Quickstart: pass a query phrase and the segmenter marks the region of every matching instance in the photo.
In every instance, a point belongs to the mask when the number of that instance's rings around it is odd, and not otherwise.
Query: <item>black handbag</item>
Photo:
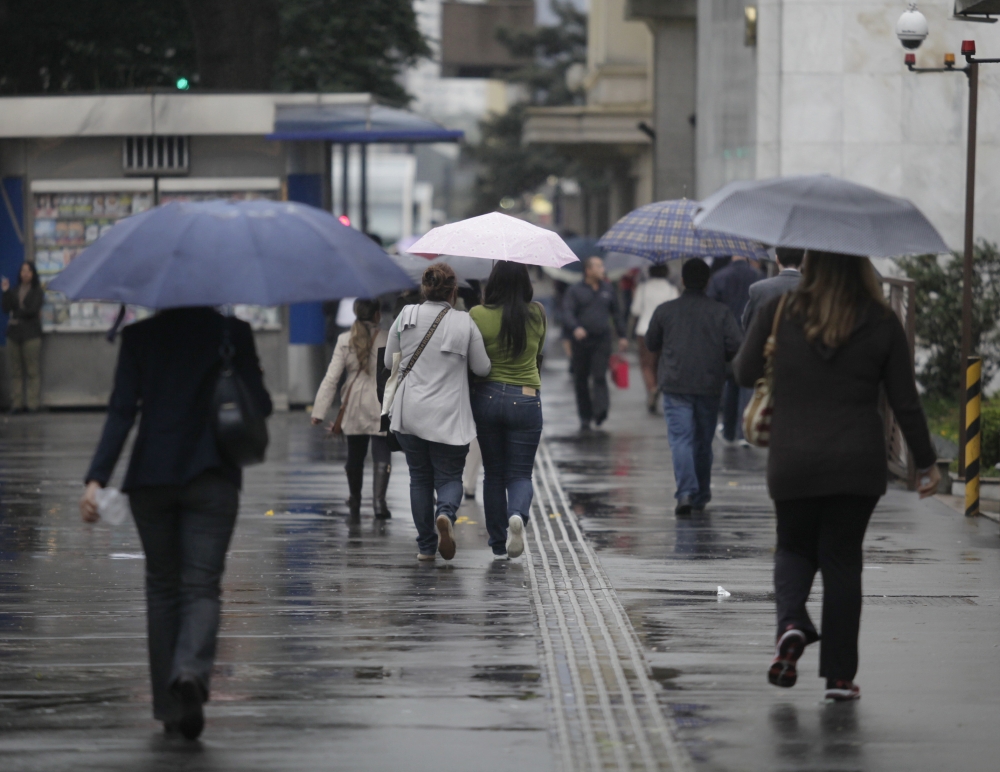
[[[233,364],[235,349],[231,341],[228,318],[225,323],[220,351],[222,366],[215,385],[213,400],[216,439],[219,450],[224,459],[237,466],[242,467],[264,462],[269,438],[266,421],[248,388],[236,371]]]

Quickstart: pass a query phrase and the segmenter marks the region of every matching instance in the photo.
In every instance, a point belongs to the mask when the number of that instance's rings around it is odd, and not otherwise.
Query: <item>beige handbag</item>
[[[743,419],[743,436],[750,444],[760,447],[768,447],[770,439],[771,423],[774,401],[774,360],[776,352],[776,338],[783,309],[788,296],[787,294],[780,299],[773,321],[771,333],[766,342],[764,349],[765,364],[764,369],[764,376],[755,383],[753,395],[744,412]]]

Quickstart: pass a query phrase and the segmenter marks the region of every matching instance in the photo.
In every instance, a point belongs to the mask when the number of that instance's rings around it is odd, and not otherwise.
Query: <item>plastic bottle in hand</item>
[[[101,520],[113,526],[117,526],[123,523],[131,514],[128,498],[116,488],[102,488],[97,493],[98,514]]]

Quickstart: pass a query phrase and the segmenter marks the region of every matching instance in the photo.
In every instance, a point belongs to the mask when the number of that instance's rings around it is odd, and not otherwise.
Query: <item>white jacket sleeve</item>
[[[346,365],[346,361],[348,350],[348,341],[345,334],[339,337],[327,372],[320,385],[315,398],[312,414],[312,418],[323,419],[332,402],[335,395],[338,383]]]

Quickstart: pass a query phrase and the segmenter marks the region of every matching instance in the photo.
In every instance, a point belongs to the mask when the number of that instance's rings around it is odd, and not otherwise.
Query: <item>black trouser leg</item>
[[[820,654],[820,675],[832,679],[854,680],[858,667],[858,640],[862,607],[862,544],[868,523],[879,497],[847,496],[831,497],[830,510],[821,527],[818,549],[820,569],[823,575],[824,591],[822,618],[823,639]]]
[[[808,636],[816,634],[811,625],[804,627],[798,623],[809,618],[805,610],[805,602],[817,567],[823,574],[824,587],[820,675],[830,679],[853,680],[858,668],[858,641],[862,600],[862,544],[867,525],[879,497],[869,496],[838,495],[776,502],[778,526],[778,546],[775,569],[775,586],[778,609],[779,635],[789,623],[804,630]]]
[[[386,502],[386,495],[391,472],[391,452],[385,437],[373,435],[371,441],[373,464],[373,508],[375,516],[381,518],[390,518],[391,514]]]
[[[582,341],[574,340],[572,346],[572,358],[574,386],[578,412],[581,421],[591,421],[594,416],[590,390],[591,362],[593,355],[593,346],[586,339]]]
[[[350,493],[348,504],[353,514],[360,506],[364,474],[364,462],[367,455],[369,443],[369,435],[347,435],[348,455],[345,467]]]
[[[607,417],[610,401],[607,374],[611,349],[611,336],[604,336],[594,340],[590,363],[590,371],[592,404],[593,414],[599,423]]]
[[[774,580],[777,615],[777,638],[790,627],[802,630],[810,641],[818,640],[818,635],[806,609],[806,603],[819,565],[817,548],[819,528],[818,499],[801,499],[775,502],[777,517],[777,546],[775,555]]]

